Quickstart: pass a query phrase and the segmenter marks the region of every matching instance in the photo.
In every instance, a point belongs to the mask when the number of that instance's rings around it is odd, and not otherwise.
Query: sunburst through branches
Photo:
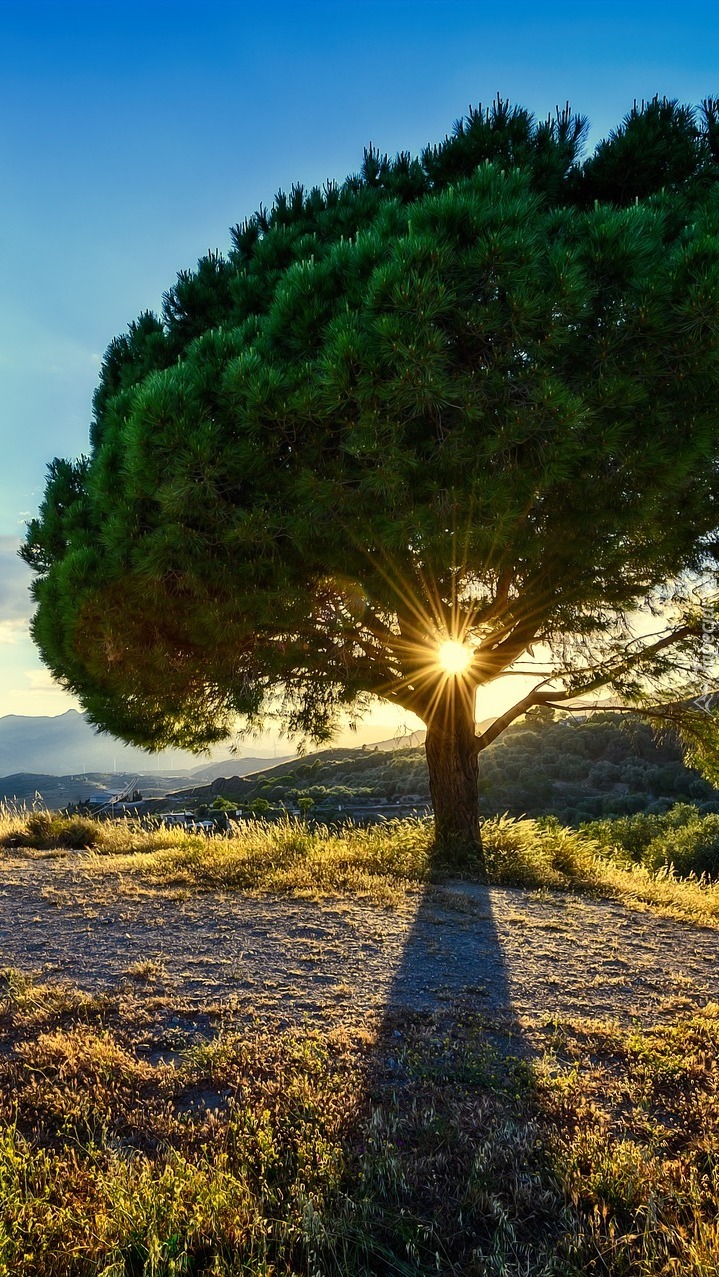
[[[455,640],[447,640],[440,645],[437,652],[437,660],[440,668],[448,677],[459,677],[469,668],[473,659],[473,652],[468,646]]]

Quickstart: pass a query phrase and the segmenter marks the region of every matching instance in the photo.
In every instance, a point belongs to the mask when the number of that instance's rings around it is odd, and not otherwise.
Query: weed
[[[0,817],[0,847],[59,849],[74,840],[86,843],[85,871],[112,876],[114,890],[134,890],[138,882],[190,892],[214,890],[272,891],[314,897],[349,894],[393,907],[404,902],[408,888],[440,881],[457,870],[436,860],[431,821],[418,819],[398,820],[363,828],[350,826],[338,831],[290,819],[278,822],[252,821],[236,825],[233,834],[207,838],[176,830],[146,829],[125,821],[116,822],[67,819],[45,813],[6,813]],[[490,883],[526,888],[536,891],[563,890],[607,896],[707,927],[719,927],[719,884],[690,872],[683,877],[675,865],[688,846],[691,851],[705,826],[676,809],[665,817],[647,817],[651,827],[634,827],[634,819],[602,822],[577,830],[564,827],[553,817],[531,820],[500,816],[483,821],[482,831]],[[627,848],[640,845],[650,849],[650,864]],[[661,843],[654,826],[665,820]]]

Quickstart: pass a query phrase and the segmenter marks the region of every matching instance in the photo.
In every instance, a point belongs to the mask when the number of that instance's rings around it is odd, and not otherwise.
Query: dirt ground
[[[69,856],[45,860],[5,860],[0,867],[0,967],[17,969],[46,981],[64,981],[88,992],[128,992],[173,998],[187,1007],[221,1005],[228,1014],[269,1016],[274,1022],[340,1023],[375,1018],[385,1012],[439,1010],[458,1001],[515,1018],[582,1016],[663,1021],[719,997],[719,934],[613,903],[573,895],[453,883],[409,895],[402,906],[392,909],[349,897],[317,901],[250,893],[189,894],[171,889],[157,890],[95,872],[80,860]]]

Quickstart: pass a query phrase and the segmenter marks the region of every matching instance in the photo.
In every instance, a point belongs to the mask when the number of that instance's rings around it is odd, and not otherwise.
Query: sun
[[[468,646],[455,640],[448,640],[441,644],[437,653],[437,658],[440,666],[447,676],[457,676],[465,672],[473,661],[473,652]]]

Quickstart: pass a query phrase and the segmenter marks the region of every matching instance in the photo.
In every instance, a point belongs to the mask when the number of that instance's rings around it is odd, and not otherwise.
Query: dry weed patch
[[[41,986],[33,988],[33,1007],[50,998],[42,1025],[30,1016],[29,989],[4,1000],[0,1062],[3,1134],[0,1144],[0,1272],[48,1277],[63,1273],[164,1274],[436,1273],[438,1255],[448,1271],[465,1271],[464,1264],[496,1251],[504,1263],[533,1253],[544,1266],[557,1240],[563,1198],[538,1144],[536,1120],[522,1111],[525,1068],[513,1059],[500,1059],[475,1018],[456,1023],[418,1016],[364,1033],[273,1032],[252,1026],[189,1043],[172,1038],[174,1062],[167,1061],[168,1031],[158,1032],[154,1043],[139,1004],[114,1001],[58,1006]]]
[[[290,1030],[204,1018],[202,1033],[189,1030],[189,1016],[159,999],[85,998],[6,978],[0,1026],[0,1273],[28,1276],[206,1274],[470,1274],[677,1274],[704,1277],[716,1272],[719,1144],[716,1067],[719,1044],[719,1006],[667,1028],[620,1030],[613,1023],[571,1022],[526,1027],[526,1039],[468,1010],[396,1018],[366,1032]]]

